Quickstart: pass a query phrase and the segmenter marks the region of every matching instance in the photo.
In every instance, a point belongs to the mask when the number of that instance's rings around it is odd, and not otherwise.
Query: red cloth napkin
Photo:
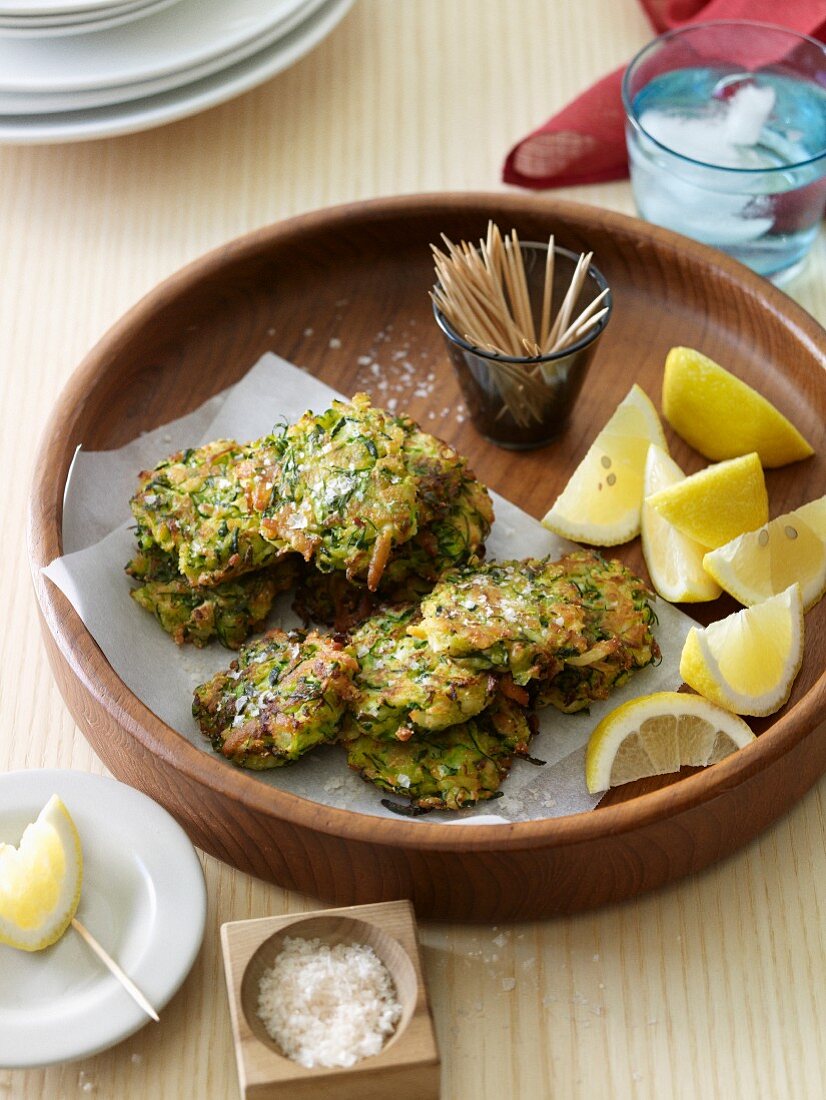
[[[629,173],[624,133],[624,113],[621,97],[623,66],[602,79],[515,146],[508,155],[503,172],[504,182],[535,189],[541,189],[621,179]],[[639,0],[657,34],[694,23],[720,19],[742,19],[775,24],[826,41],[826,0],[667,0]]]

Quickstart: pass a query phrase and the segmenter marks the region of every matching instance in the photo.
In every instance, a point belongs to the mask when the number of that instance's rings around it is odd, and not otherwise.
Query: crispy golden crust
[[[141,583],[129,593],[137,603],[152,614],[177,644],[191,643],[200,648],[216,638],[227,648],[238,649],[251,633],[261,628],[278,594],[292,587],[297,577],[297,555],[288,555],[278,559],[272,565],[210,588],[195,587],[177,572],[175,556],[156,547],[137,551],[125,571]]]
[[[353,693],[352,680],[358,666],[349,647],[336,636],[274,630],[243,648],[229,669],[196,688],[192,711],[203,733],[211,740],[214,748],[236,764],[253,769],[273,768],[292,762],[317,745],[335,740],[347,704]]]
[[[654,595],[641,579],[618,561],[604,559],[598,554],[582,551],[567,556],[561,563],[572,583],[577,586],[586,614],[585,634],[589,644],[585,652],[570,660],[556,677],[540,686],[536,702],[538,706],[553,705],[564,712],[574,712],[586,708],[594,701],[608,698],[612,689],[627,681],[633,672],[659,660],[660,651],[653,634],[656,616],[650,602]]]
[[[155,546],[177,557],[177,569],[191,584],[203,587],[215,585],[272,563],[289,548],[261,536],[260,513],[269,501],[281,446],[272,436],[246,445],[223,439],[171,455],[152,470],[139,474],[140,486],[129,505],[138,523],[138,543],[146,551]]]
[[[660,657],[652,629],[656,617],[649,603],[652,595],[643,582],[619,562],[606,560],[592,551],[577,551],[556,562],[529,560],[521,562],[493,562],[448,573],[422,602],[422,620],[409,626],[410,633],[427,641],[433,650],[476,667],[510,671],[517,684],[534,686],[537,706],[552,704],[565,711],[581,710],[594,700],[608,697],[611,688],[625,681],[635,671]]]
[[[374,591],[385,601],[420,599],[445,569],[482,555],[493,517],[489,495],[453,448],[419,429],[411,419],[374,409],[365,395],[356,395],[352,402],[336,402],[322,415],[305,414],[298,423],[245,445],[224,439],[174,454],[140,476],[140,487],[130,503],[137,522],[138,550],[135,562],[168,554],[169,575],[149,577],[134,596],[177,639],[201,644],[215,633],[231,646],[238,645],[250,628],[263,620],[274,593],[272,578],[261,571],[294,551],[314,566],[301,583],[296,604],[308,620],[348,627],[371,611]],[[251,573],[256,579],[197,601],[190,589],[218,588]]]
[[[467,464],[450,446],[423,432],[407,416],[394,416],[373,407],[366,396],[358,393],[350,403],[338,402],[321,415],[307,414],[284,432],[280,471],[262,528],[266,536],[285,542],[324,573],[343,572],[350,581],[372,590],[400,584],[413,574],[433,582],[445,568],[465,560],[480,550],[493,522],[489,494],[468,469]]]
[[[304,573],[297,589],[295,608],[305,621],[331,626],[338,631],[352,630],[383,604],[402,604],[421,601],[447,569],[473,561],[479,561],[484,554],[484,542],[490,531],[493,519],[493,510],[487,490],[466,470],[460,479],[458,492],[442,509],[440,517],[432,520],[418,531],[416,535],[391,555],[377,591],[373,593],[363,584],[349,581],[344,573],[337,572],[325,574],[311,568]]]
[[[383,608],[361,625],[352,636],[353,649],[359,664],[359,671],[355,678],[355,694],[350,706],[352,728],[373,738],[390,737],[405,741],[422,730],[438,731],[477,715],[490,704],[496,687],[496,678],[489,673],[476,671],[434,654],[426,643],[407,634],[407,626],[418,617],[417,606]]]
[[[566,658],[582,652],[588,647],[584,632],[585,618],[578,591],[567,579],[563,568],[547,560],[527,559],[475,564],[447,573],[421,604],[422,620],[410,626],[410,633],[426,641],[434,652],[467,662],[473,667],[510,672],[517,684],[524,685],[535,679],[546,679],[560,671]]]
[[[388,564],[383,580],[382,589],[391,597],[403,590],[412,590],[421,596],[448,570],[479,560],[484,556],[484,543],[490,532],[493,521],[493,507],[487,490],[469,470],[463,470],[451,494],[445,496],[441,511],[419,530],[416,536],[398,550]]]
[[[420,512],[416,480],[407,469],[403,452],[408,422],[372,407],[366,395],[359,394],[349,403],[335,401],[323,414],[308,413],[283,431],[279,474],[274,483],[272,501],[263,518],[261,528],[266,537],[286,544],[324,572],[342,570],[351,579],[364,579],[372,590],[377,587],[390,551],[416,534]]]
[[[376,739],[361,734],[345,742],[348,765],[367,781],[384,790],[406,798],[415,806],[425,809],[460,809],[497,796],[502,780],[508,775],[514,755],[525,755],[532,734],[527,713],[514,702],[500,696],[489,708],[474,718],[437,733],[422,734],[404,742]]]

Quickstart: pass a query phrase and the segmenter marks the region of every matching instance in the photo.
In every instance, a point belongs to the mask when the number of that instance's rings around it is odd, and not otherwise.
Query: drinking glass
[[[779,27],[745,21],[714,21],[669,32],[645,46],[629,64],[622,83],[632,187],[639,214],[647,220],[721,249],[761,274],[780,282],[797,273],[816,235],[826,204],[826,48],[816,40]]]

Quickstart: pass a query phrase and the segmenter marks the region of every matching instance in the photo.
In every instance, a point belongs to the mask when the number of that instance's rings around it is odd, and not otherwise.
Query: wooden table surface
[[[309,56],[259,89],[201,115],[146,133],[76,145],[0,148],[0,401],[3,486],[1,601],[6,621],[0,645],[0,768],[55,767],[105,771],[74,725],[50,676],[38,629],[24,539],[30,456],[56,394],[94,341],[138,298],[189,260],[248,229],[330,204],[401,192],[500,189],[501,160],[511,144],[598,76],[625,61],[651,34],[636,0],[359,0],[344,22]],[[813,1098],[824,1096],[826,987],[825,779],[787,816],[742,852],[699,876],[629,904],[571,918],[506,927],[429,924],[421,928],[423,956],[442,1054],[444,1100],[538,1100],[542,1098]],[[236,1097],[237,1083],[219,946],[219,925],[225,921],[310,910],[318,901],[282,891],[203,856],[209,905],[204,946],[190,976],[155,1024],[95,1058],[41,1070],[0,1072],[0,1097],[92,1097],[125,1100]],[[826,323],[826,247],[822,233],[806,270],[787,291]],[[559,191],[559,195],[633,213],[626,182]]]

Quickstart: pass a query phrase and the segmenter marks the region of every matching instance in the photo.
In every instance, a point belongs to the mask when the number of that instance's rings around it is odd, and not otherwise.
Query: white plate
[[[39,16],[60,16],[78,13],[98,12],[115,7],[127,0],[0,0],[0,14],[18,17]]]
[[[295,27],[306,20],[328,0],[303,0],[302,6],[269,32],[231,52],[189,69],[171,73],[153,80],[135,84],[77,91],[61,95],[56,93],[22,95],[0,92],[0,114],[38,114],[84,110],[142,99],[201,80],[215,72],[226,69],[282,39]]]
[[[165,10],[134,22],[126,31],[119,29],[74,35],[69,42],[60,38],[0,38],[0,90],[8,92],[58,92],[62,94],[76,90],[130,84],[186,69],[225,54],[246,42],[254,41],[301,7],[303,0],[182,0]]]
[[[181,985],[193,965],[203,937],[207,898],[201,865],[191,843],[177,822],[149,797],[115,780],[69,770],[34,770],[0,774],[0,839],[17,844],[27,823],[34,819],[54,792],[63,799],[77,826],[83,848],[84,878],[78,916],[160,1012]],[[31,954],[0,945],[0,1068],[31,1067],[88,1056],[115,1044],[151,1022],[71,927],[55,946]]]
[[[9,17],[0,17],[0,38],[25,38],[38,40],[44,37],[83,34],[109,29],[158,13],[180,0],[141,0],[141,2],[121,5],[104,13],[87,15],[82,18],[76,17],[66,17],[58,21],[13,19]]]
[[[224,102],[264,82],[293,64],[319,44],[338,25],[355,0],[326,0],[322,8],[288,35],[266,49],[229,68],[204,79],[149,98],[96,109],[36,115],[0,115],[0,142],[19,144],[44,144],[86,140],[136,132],[183,118]]]
[[[5,26],[37,28],[43,25],[48,25],[83,23],[103,19],[126,11],[149,6],[153,0],[120,0],[120,2],[111,4],[104,9],[88,11],[71,11],[64,13],[59,13],[28,15],[21,15],[9,14],[0,8],[0,26]]]

